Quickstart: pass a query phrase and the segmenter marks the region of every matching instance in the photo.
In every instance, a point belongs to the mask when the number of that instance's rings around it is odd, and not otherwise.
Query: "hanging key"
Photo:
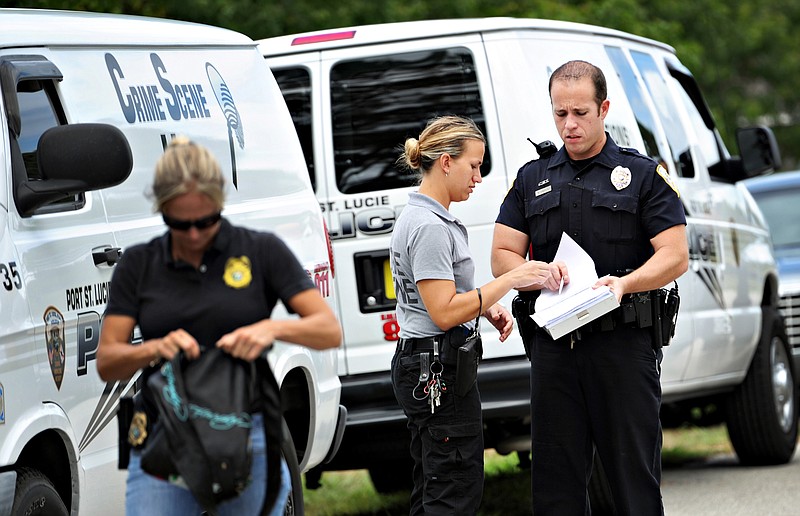
[[[435,411],[435,407],[439,405],[439,397],[440,395],[438,383],[432,379],[429,391],[429,402],[431,407],[431,411],[432,415]]]
[[[435,375],[436,389],[436,394],[435,403],[436,407],[439,407],[441,403],[442,384],[441,379],[439,374]]]

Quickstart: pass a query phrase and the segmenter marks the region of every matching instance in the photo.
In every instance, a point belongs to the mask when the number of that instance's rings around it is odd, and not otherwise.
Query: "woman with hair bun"
[[[397,297],[397,314],[401,337],[392,362],[392,382],[395,395],[406,415],[411,436],[411,453],[414,463],[410,514],[476,515],[482,497],[484,464],[481,403],[477,383],[467,384],[469,388],[459,389],[463,382],[457,381],[458,349],[474,338],[478,317],[482,315],[499,331],[501,342],[507,339],[513,328],[511,313],[497,302],[510,290],[535,285],[559,288],[554,276],[557,265],[532,260],[478,288],[474,287],[474,267],[465,226],[449,212],[450,203],[466,201],[482,179],[480,170],[485,150],[485,136],[471,119],[456,116],[443,116],[430,121],[419,137],[407,139],[399,162],[421,175],[419,190],[409,194],[409,201],[399,216],[391,238],[390,261]]]

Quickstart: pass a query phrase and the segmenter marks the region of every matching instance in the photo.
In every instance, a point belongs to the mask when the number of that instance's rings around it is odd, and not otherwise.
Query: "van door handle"
[[[122,253],[122,249],[117,247],[111,248],[106,248],[92,252],[93,260],[95,265],[99,265],[102,263],[106,263],[108,265],[113,265],[117,263]]]

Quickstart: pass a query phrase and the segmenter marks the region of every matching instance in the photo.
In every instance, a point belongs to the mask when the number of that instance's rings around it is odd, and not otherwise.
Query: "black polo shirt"
[[[622,270],[639,268],[654,252],[650,240],[664,230],[686,222],[684,210],[677,190],[664,169],[653,160],[632,149],[619,147],[607,133],[607,141],[600,154],[589,160],[573,163],[563,147],[551,157],[530,162],[521,168],[501,207],[497,222],[529,235],[533,252],[531,259],[549,262],[554,258],[563,232],[568,233],[594,260],[598,275],[620,275]]]
[[[199,270],[184,262],[172,260],[170,232],[143,244],[133,246],[126,250],[116,267],[111,281],[106,314],[131,316],[138,322],[144,340],[163,337],[171,331],[182,328],[192,335],[202,347],[214,347],[220,337],[238,328],[269,317],[279,298],[289,310],[288,301],[296,294],[315,287],[309,276],[283,241],[275,235],[234,226],[224,219],[210,249],[205,253]]]

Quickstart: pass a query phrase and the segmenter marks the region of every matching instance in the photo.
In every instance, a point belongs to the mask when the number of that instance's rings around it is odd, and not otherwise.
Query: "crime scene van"
[[[417,137],[427,121],[435,115],[456,114],[473,117],[489,140],[482,170],[483,179],[468,201],[451,205],[451,210],[467,227],[479,285],[491,279],[490,250],[498,208],[522,165],[538,156],[533,144],[548,140],[562,146],[552,118],[547,84],[552,71],[568,60],[582,59],[600,66],[606,74],[611,105],[605,127],[619,145],[632,147],[662,163],[679,189],[689,222],[690,271],[678,280],[682,303],[675,336],[663,359],[664,423],[692,419],[693,408],[716,403],[740,458],[749,463],[782,463],[790,459],[798,436],[794,371],[777,308],[777,274],[769,237],[754,208],[734,185],[736,180],[775,168],[781,158],[768,128],[741,129],[738,134],[741,158],[729,155],[695,80],[669,45],[614,30],[581,24],[531,19],[492,18],[423,21],[343,28],[259,40],[260,47],[281,88],[298,131],[312,181],[332,238],[337,269],[335,282],[345,343],[338,353],[343,403],[348,409],[347,430],[338,455],[325,469],[368,468],[377,490],[392,490],[405,479],[396,472],[409,464],[405,418],[391,391],[389,367],[398,337],[394,293],[387,263],[390,233],[415,181],[395,163],[406,137]],[[486,447],[505,453],[522,450],[529,459],[529,366],[518,334],[501,344],[493,326],[483,326],[484,357],[479,369]],[[513,293],[503,300],[509,308]]]
[[[3,179],[0,183],[0,489],[0,514],[95,515],[123,514],[125,473],[117,468],[118,438],[116,412],[120,397],[131,395],[133,382],[101,382],[94,357],[114,265],[127,248],[167,231],[146,195],[157,160],[172,137],[183,134],[214,152],[227,178],[225,216],[237,224],[275,232],[286,241],[333,309],[336,303],[331,284],[333,264],[322,214],[313,193],[299,142],[284,100],[254,41],[238,33],[201,25],[125,16],[33,10],[0,10],[0,126],[0,161]],[[269,358],[279,384],[288,428],[283,450],[293,474],[293,511],[303,513],[301,473],[334,455],[345,422],[334,350],[316,352],[300,346],[277,342]],[[272,317],[289,317],[287,309],[279,304]]]

